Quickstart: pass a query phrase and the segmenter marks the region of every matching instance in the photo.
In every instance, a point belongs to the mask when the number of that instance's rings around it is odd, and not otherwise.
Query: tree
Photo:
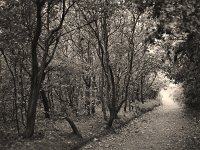
[[[51,7],[57,4],[52,1],[48,2],[48,4],[45,0],[39,1],[41,0],[37,0],[33,5],[35,6],[36,16],[35,15],[36,21],[36,25],[34,31],[33,37],[31,43],[31,59],[32,57],[31,64],[31,81],[30,98],[28,104],[27,123],[26,130],[24,134],[25,137],[30,137],[33,135],[34,131],[36,112],[36,108],[39,94],[42,84],[43,81],[45,77],[45,70],[53,58],[55,52],[61,35],[59,31],[61,30],[65,17],[69,11],[70,8],[74,5],[76,1],[69,3],[69,6],[66,6],[65,0],[62,1],[62,14],[60,19],[57,25],[55,27],[55,25],[51,28],[49,27],[50,25],[49,21],[50,17],[50,12],[49,8],[53,8]],[[47,4],[47,29],[46,33],[41,32],[44,27],[44,25],[42,21],[43,18],[42,13],[45,7],[45,4]],[[44,39],[44,48],[42,45],[41,47],[43,51],[42,56],[40,61],[38,60],[39,58],[38,51],[40,38],[45,35],[46,34],[46,35]],[[50,48],[53,47],[51,54],[50,52]]]
[[[145,47],[146,41],[143,34],[147,34],[148,30],[144,26],[143,21],[147,21],[144,16],[148,16],[147,12],[146,9],[148,5],[145,3],[135,2],[111,2],[104,0],[106,1],[90,1],[86,3],[81,3],[76,7],[81,13],[83,18],[86,23],[92,20],[96,20],[88,26],[90,27],[87,31],[90,36],[96,40],[97,49],[95,46],[97,56],[98,56],[106,83],[106,88],[105,92],[106,100],[110,115],[108,122],[108,127],[112,126],[113,122],[121,108],[124,103],[127,102],[129,91],[129,87],[133,72],[134,64],[134,57],[138,58],[140,56],[143,60],[143,55],[147,52],[147,47]],[[138,67],[143,71],[143,68]],[[139,77],[142,74],[138,73]],[[140,64],[143,66],[143,63]]]
[[[16,121],[16,124],[20,129],[21,125],[27,126],[23,136],[29,138],[34,134],[35,120],[38,118],[36,114],[41,115],[43,111],[47,119],[51,116],[62,115],[71,125],[75,133],[77,133],[73,123],[69,117],[76,116],[85,111],[88,114],[95,113],[95,103],[101,101],[103,114],[106,121],[107,117],[107,107],[110,114],[107,123],[108,128],[112,127],[114,120],[118,118],[118,114],[123,106],[125,112],[128,106],[130,111],[131,105],[136,101],[145,102],[146,99],[154,89],[152,86],[157,75],[157,71],[163,67],[161,61],[158,57],[165,57],[159,49],[166,49],[170,47],[170,42],[163,42],[164,34],[169,28],[160,23],[158,18],[163,17],[163,4],[150,1],[140,1],[136,0],[132,1],[127,0],[123,1],[94,0],[86,1],[62,0],[57,1],[49,0],[36,0],[31,2],[20,0],[13,0],[0,2],[0,21],[3,22],[0,26],[0,45],[1,55],[0,59],[1,63],[1,79],[7,81],[1,84],[1,90],[0,94],[2,98],[2,103],[1,107],[6,109],[0,113],[4,114],[12,110],[11,116],[7,116],[3,119],[11,118]],[[38,99],[42,99],[38,105]],[[155,12],[158,7],[158,12]]]

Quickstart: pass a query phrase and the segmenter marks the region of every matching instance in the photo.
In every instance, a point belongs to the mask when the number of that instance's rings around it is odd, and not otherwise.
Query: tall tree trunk
[[[86,86],[85,95],[85,103],[87,114],[88,115],[90,115],[90,87]]]
[[[14,88],[14,96],[15,110],[15,115],[16,123],[18,134],[20,133],[19,125],[18,112],[18,104],[17,106],[18,99],[18,95],[17,84],[16,80],[17,82],[16,77],[17,79],[17,63],[15,59],[14,68],[13,80]]]
[[[45,114],[45,118],[50,118],[49,109],[49,104],[46,94],[44,90],[41,90],[40,92],[42,100],[42,101],[44,108]]]
[[[140,89],[139,82],[136,87],[136,97],[137,101],[140,101],[139,94]]]
[[[111,103],[109,105],[110,115],[108,123],[108,128],[112,127],[112,126],[114,119],[118,118],[117,117],[118,111],[117,113],[117,109],[116,102],[117,104],[116,97],[115,82],[114,77],[111,66],[109,65],[111,64],[108,64],[109,74],[111,86],[111,94],[112,92],[111,97]]]
[[[96,101],[95,103],[96,93],[95,95],[96,91],[96,79],[94,75],[92,78],[92,87],[91,85],[92,90],[91,94],[92,98],[91,107],[91,112],[93,115],[96,111],[95,109]]]
[[[133,110],[131,108],[131,102],[132,104],[131,100],[127,101],[129,102],[128,105],[129,111]]]
[[[47,96],[49,107],[49,109],[52,111],[50,112],[54,112],[52,110],[52,100],[53,98],[51,96],[52,88],[51,83],[50,74],[48,71],[47,76],[47,81],[48,85]]]
[[[38,83],[38,79],[36,76],[35,79],[32,84],[31,87],[31,91],[30,98],[28,102],[28,106],[27,119],[26,129],[24,135],[24,137],[28,138],[32,136],[34,132],[34,128],[35,124],[36,114],[37,102],[39,97],[40,87],[40,83]]]
[[[106,100],[110,103],[108,105],[110,113],[108,124],[108,128],[112,127],[113,122],[117,115],[116,106],[117,102],[116,95],[115,80],[111,64],[110,63],[110,58],[108,48],[108,42],[109,34],[108,23],[107,18],[108,20],[108,14],[109,10],[107,9],[103,12],[102,24],[102,28],[103,46],[101,43],[100,45],[102,53],[102,64],[105,72],[106,78],[108,95],[111,95],[111,100],[110,98]],[[104,2],[104,6],[105,8],[109,6],[109,1],[105,0]]]
[[[128,103],[126,99],[124,106],[124,112],[128,111],[127,110],[127,107]]]
[[[143,80],[144,78],[142,74],[140,81],[140,99],[142,103],[144,103],[143,90]]]
[[[102,109],[104,120],[108,121],[107,120],[106,109],[106,105],[104,97],[104,89],[103,91],[104,87],[104,74],[103,69],[101,73],[101,78],[99,82],[100,84],[100,98],[102,105]]]
[[[128,68],[127,77],[126,75],[127,81],[124,83],[126,83],[125,88],[125,99],[124,97],[125,105],[124,110],[126,113],[127,105],[128,94],[129,88],[130,80],[132,72],[133,64],[133,60],[134,50],[134,46],[133,44],[133,48],[132,48],[130,53],[128,55],[129,60],[128,58],[129,62],[128,61],[129,65]]]
[[[87,113],[87,115],[90,115],[91,113],[90,106],[91,102],[90,97],[91,92],[90,94],[91,82],[91,76],[90,75],[86,75],[82,77],[84,78],[83,79],[85,83],[86,88],[85,89],[85,106]]]
[[[20,65],[20,87],[21,101],[21,117],[22,123],[25,127],[24,116],[24,111],[26,114],[26,102],[24,98],[24,85],[23,76],[22,65]]]
[[[40,89],[41,85],[42,79],[41,80],[43,74],[42,73],[43,70],[40,69],[40,73],[39,74],[38,62],[37,53],[37,49],[38,41],[42,31],[42,14],[41,14],[43,6],[44,6],[45,2],[44,0],[40,1],[41,0],[38,0],[34,3],[36,3],[37,12],[36,16],[37,22],[36,21],[36,26],[33,38],[31,45],[31,56],[32,58],[31,63],[32,67],[31,78],[31,82],[30,97],[28,103],[27,120],[26,129],[24,133],[24,137],[27,138],[31,137],[34,133],[35,122],[36,116],[36,111],[37,103],[39,96]]]
[[[117,115],[116,108],[112,106],[110,106],[109,110],[110,114],[107,126],[109,128],[111,128],[113,124],[113,122],[117,117]]]

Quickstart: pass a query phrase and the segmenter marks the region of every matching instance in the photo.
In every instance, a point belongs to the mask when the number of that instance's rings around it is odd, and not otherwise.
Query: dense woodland
[[[74,133],[81,136],[79,131],[72,119],[78,116],[85,115],[91,116],[96,113],[100,109],[103,117],[107,123],[107,129],[112,128],[114,120],[118,119],[118,114],[121,110],[125,113],[138,109],[137,104],[146,102],[156,98],[160,89],[165,86],[165,82],[158,77],[160,73],[164,74],[176,83],[183,84],[186,103],[192,105],[200,104],[199,97],[200,84],[199,83],[200,78],[199,74],[200,70],[199,64],[200,53],[199,48],[200,32],[200,2],[197,0],[138,0],[67,0],[0,0],[0,7],[0,121],[5,124],[14,123],[16,133],[25,138],[29,138],[33,136],[35,127],[37,120],[46,118],[48,119],[57,118],[66,119],[72,127]]]

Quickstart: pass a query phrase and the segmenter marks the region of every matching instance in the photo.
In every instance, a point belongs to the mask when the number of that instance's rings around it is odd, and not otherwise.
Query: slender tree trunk
[[[116,98],[115,82],[113,73],[110,65],[108,63],[109,74],[111,86],[111,94],[112,92],[111,97],[111,102],[109,106],[110,114],[109,120],[108,123],[108,128],[112,127],[112,126],[114,119],[118,118],[117,115],[118,113],[116,103],[117,103]]]
[[[80,132],[73,121],[68,117],[65,117],[66,121],[67,120],[70,125],[72,129],[74,134],[82,138],[82,136]]]
[[[91,108],[91,112],[93,115],[96,111],[95,108],[96,102],[95,101],[95,97],[96,93],[95,95],[96,91],[96,79],[94,75],[92,78],[92,87],[91,85],[92,89],[91,95],[92,97]]]
[[[87,112],[87,115],[90,115],[90,87],[86,86],[85,95],[85,104]]]
[[[140,89],[139,82],[136,87],[136,97],[137,101],[140,101],[139,94]]]
[[[103,46],[102,44],[100,45],[102,52],[103,55],[102,60],[103,61],[102,64],[105,72],[107,85],[107,91],[108,91],[107,95],[109,96],[107,100],[109,103],[108,105],[110,113],[108,124],[108,128],[112,127],[113,122],[117,115],[116,106],[117,103],[116,94],[115,80],[111,64],[110,65],[110,60],[108,48],[108,28],[108,24],[107,20],[108,14],[108,9],[107,9],[103,12],[102,25],[103,30],[102,28]],[[105,0],[104,4],[106,8],[109,4],[109,1]],[[109,98],[110,96],[108,95],[111,95],[111,99]]]
[[[53,88],[51,87],[50,91],[51,103],[50,101],[51,106],[51,110],[54,114],[54,99],[53,92]]]
[[[31,45],[31,54],[32,58],[31,62],[32,68],[31,78],[31,82],[30,97],[28,103],[27,120],[26,129],[24,133],[24,137],[26,138],[30,138],[34,133],[35,122],[36,116],[36,111],[37,103],[39,96],[41,86],[43,71],[44,68],[41,68],[39,73],[38,62],[37,53],[37,49],[38,41],[42,31],[42,9],[45,3],[45,1],[43,1],[37,0],[36,2],[35,0],[37,12],[36,16],[37,22],[36,21],[36,26],[33,38]]]
[[[124,106],[124,112],[127,112],[127,105],[128,103],[126,99]]]
[[[49,73],[47,73],[47,81],[48,85],[47,92],[47,100],[48,98],[49,109],[51,109],[52,108],[51,101],[50,93],[51,89],[50,91],[51,86],[51,82]]]
[[[140,85],[140,99],[142,103],[144,103],[143,90],[143,78],[145,77],[141,76]]]
[[[131,105],[133,103],[132,100],[127,101],[129,102],[128,105],[128,110],[131,111],[132,110]]]
[[[20,88],[21,100],[21,117],[22,123],[25,127],[24,116],[24,112],[26,112],[26,103],[24,97],[24,82],[22,77],[23,75],[22,67],[20,64],[20,86],[21,90]]]
[[[117,117],[116,108],[112,106],[108,109],[110,110],[110,114],[107,126],[109,128],[111,128],[113,124],[113,122]]]
[[[31,92],[30,97],[28,104],[27,120],[27,124],[26,129],[24,135],[24,137],[28,138],[32,136],[34,134],[34,130],[36,115],[37,102],[39,97],[40,87],[40,83],[38,83],[38,79],[36,77],[35,80],[32,84]]]
[[[127,105],[127,101],[129,92],[129,88],[130,80],[132,73],[133,63],[134,49],[134,44],[132,44],[132,49],[130,49],[130,52],[128,54],[128,62],[129,66],[128,64],[128,70],[126,78],[128,80],[124,83],[126,83],[125,88],[125,99],[124,97],[125,105],[124,110],[126,113]],[[133,31],[134,33],[134,28]]]
[[[47,83],[50,83],[49,92],[49,98],[48,98],[50,102],[49,101],[51,112],[54,113],[54,102],[53,89],[51,81],[52,81],[52,73],[50,74],[49,72],[48,78],[49,82]]]
[[[15,115],[16,123],[18,134],[19,136],[20,131],[18,130],[20,130],[19,126],[18,111],[18,105],[17,104],[18,100],[18,96],[17,83],[17,75],[18,77],[17,72],[17,62],[15,59],[14,66],[14,72],[13,77],[14,91],[14,96],[15,110]]]
[[[50,118],[49,109],[49,105],[48,100],[46,94],[44,90],[41,90],[40,92],[42,100],[42,101],[44,108],[45,114],[45,118]]]
[[[90,75],[85,75],[87,76],[83,76],[83,80],[84,80],[86,86],[85,93],[85,106],[87,113],[87,115],[90,115],[91,113],[90,104],[91,106],[91,98],[90,100],[91,96],[90,98],[91,94],[90,96],[91,92],[90,94],[91,86],[91,79]]]
[[[106,109],[106,105],[104,97],[104,92],[103,94],[104,89],[103,91],[104,87],[104,76],[103,69],[101,73],[101,78],[99,82],[100,84],[100,98],[102,105],[102,109],[104,120],[108,121],[107,120]]]

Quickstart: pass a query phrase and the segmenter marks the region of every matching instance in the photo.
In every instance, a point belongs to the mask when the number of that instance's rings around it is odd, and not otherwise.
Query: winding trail
[[[113,134],[103,138],[94,140],[92,143],[90,143],[81,149],[83,150],[87,149],[104,150],[164,150],[200,150],[200,113],[193,110],[187,109],[178,105],[174,100],[175,91],[176,87],[172,86],[165,89],[161,90],[162,101],[163,105],[157,108],[153,111],[145,114],[141,117],[137,119],[132,121],[128,126],[123,129],[117,134]]]

